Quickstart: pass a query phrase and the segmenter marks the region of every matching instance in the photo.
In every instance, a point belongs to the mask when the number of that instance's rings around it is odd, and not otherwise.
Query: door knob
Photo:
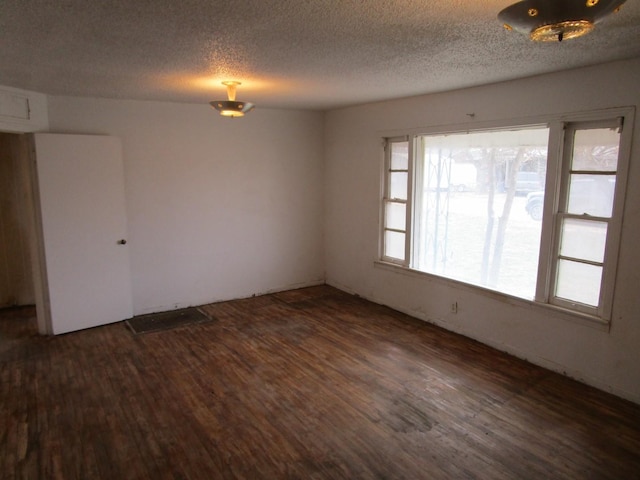
[[[124,245],[128,242],[124,239],[122,239],[117,242],[117,243],[121,245]]]

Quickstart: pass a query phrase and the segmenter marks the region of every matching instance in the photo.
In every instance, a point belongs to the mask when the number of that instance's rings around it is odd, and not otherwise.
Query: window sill
[[[609,332],[610,328],[610,322],[601,318],[567,309],[553,305],[541,303],[517,297],[484,287],[478,286],[417,270],[404,266],[379,260],[374,261],[374,267],[384,270],[444,285],[474,294],[479,294],[501,302],[539,312],[540,314],[551,315],[561,320],[576,323],[602,331]]]

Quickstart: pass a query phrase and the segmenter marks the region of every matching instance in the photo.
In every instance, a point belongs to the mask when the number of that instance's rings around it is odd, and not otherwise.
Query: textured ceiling
[[[621,11],[599,24],[591,35],[561,43],[535,44],[518,33],[505,31],[496,18],[498,12],[516,0],[251,0],[237,1],[197,0],[0,0],[0,84],[57,95],[204,103],[226,97],[221,80],[239,80],[238,98],[265,107],[323,109],[447,90],[640,56],[640,0],[627,0]]]

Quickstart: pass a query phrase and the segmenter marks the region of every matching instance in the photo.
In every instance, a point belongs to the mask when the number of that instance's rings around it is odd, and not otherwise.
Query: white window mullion
[[[567,201],[568,181],[570,174],[570,159],[573,146],[573,131],[567,123],[559,123],[560,129],[555,133],[561,136],[555,140],[559,143],[558,157],[554,158],[553,162],[556,188],[553,192],[554,197],[549,199],[549,218],[551,226],[548,233],[552,238],[551,249],[546,257],[548,264],[546,291],[546,303],[566,303],[555,298],[558,271],[559,255],[562,240],[561,236],[563,215],[566,210]]]
[[[412,184],[412,196],[410,226],[411,224],[411,251],[410,264],[412,268],[416,268],[419,258],[423,255],[424,243],[420,240],[423,234],[422,229],[423,227],[420,218],[425,207],[423,203],[423,191],[424,187],[423,183],[424,173],[424,137],[420,136],[411,137],[413,146],[411,164],[413,181]]]
[[[413,220],[414,210],[415,174],[415,154],[416,152],[415,137],[411,136],[408,139],[409,144],[408,155],[408,179],[407,194],[406,217],[405,259],[404,265],[408,266],[413,264],[412,258],[413,252],[413,228],[414,224]]]
[[[558,226],[556,215],[558,202],[560,197],[560,188],[561,184],[559,180],[562,170],[562,160],[564,147],[564,136],[565,124],[561,122],[554,122],[549,125],[549,138],[547,160],[547,170],[545,182],[545,190],[538,270],[536,288],[535,301],[547,303],[551,295],[552,276],[555,271],[555,265],[553,252],[556,251],[556,233]]]
[[[382,139],[383,151],[383,158],[381,172],[381,186],[380,184],[381,199],[379,217],[379,237],[378,241],[379,249],[379,258],[385,258],[385,236],[386,214],[386,204],[388,199],[389,187],[389,177],[388,172],[390,168],[390,157],[389,153],[390,149],[389,140],[385,138],[386,139]]]

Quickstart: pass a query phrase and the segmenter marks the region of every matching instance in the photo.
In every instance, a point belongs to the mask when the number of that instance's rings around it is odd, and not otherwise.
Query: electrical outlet
[[[451,313],[457,314],[458,306],[457,302],[453,302],[452,304],[451,302]]]

